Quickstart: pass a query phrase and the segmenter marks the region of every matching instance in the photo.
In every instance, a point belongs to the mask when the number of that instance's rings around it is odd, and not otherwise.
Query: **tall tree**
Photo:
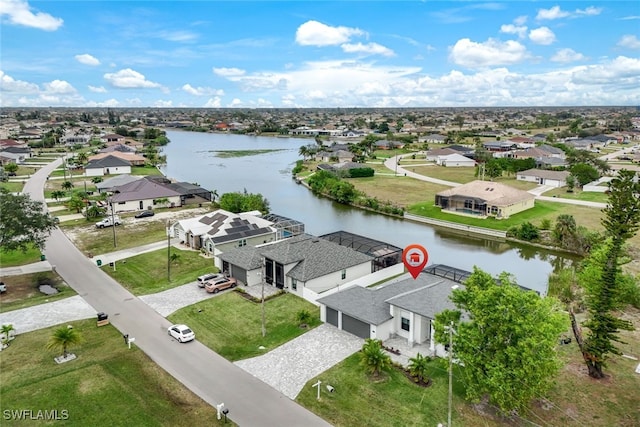
[[[499,276],[499,284],[492,276],[475,267],[472,275],[464,282],[465,288],[453,290],[451,298],[458,310],[447,310],[436,316],[436,339],[442,343],[448,343],[449,339],[443,328],[452,321],[462,318],[454,327],[456,332],[453,336],[453,355],[463,363],[468,397],[476,401],[485,395],[504,412],[525,408],[533,398],[543,394],[549,389],[552,380],[560,365],[555,349],[559,335],[566,327],[565,318],[556,299],[539,297],[535,292],[522,290],[506,272]],[[468,320],[464,320],[463,314],[468,315]]]
[[[0,188],[0,247],[7,251],[18,250],[25,252],[34,245],[41,250],[44,249],[47,237],[56,226],[53,218],[43,210],[43,203],[39,201],[32,201],[29,195],[23,194],[14,195],[4,188]]]
[[[600,267],[583,278],[588,310],[588,318],[584,325],[588,330],[586,338],[583,340],[572,310],[571,313],[575,335],[588,368],[589,376],[598,379],[604,378],[603,368],[610,354],[620,355],[620,351],[614,344],[620,341],[618,334],[620,330],[633,330],[632,323],[615,316],[614,311],[619,307],[621,287],[619,259],[623,252],[623,246],[626,241],[635,235],[638,230],[640,221],[640,184],[635,172],[627,170],[620,170],[617,177],[609,183],[609,197],[602,221],[609,239],[605,253],[596,264]],[[591,280],[595,274],[598,280]]]

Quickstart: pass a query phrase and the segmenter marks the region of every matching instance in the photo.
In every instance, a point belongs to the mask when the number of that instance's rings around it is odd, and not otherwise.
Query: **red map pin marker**
[[[415,280],[427,263],[428,259],[428,255],[427,250],[422,246],[417,244],[413,244],[406,247],[403,251],[403,262],[407,269],[410,273]]]

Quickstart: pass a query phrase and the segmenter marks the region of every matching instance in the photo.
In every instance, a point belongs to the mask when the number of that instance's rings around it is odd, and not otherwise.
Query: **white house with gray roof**
[[[460,284],[449,279],[425,272],[422,272],[415,280],[411,277],[372,288],[354,286],[347,289],[319,299],[321,320],[360,337],[384,340],[397,336],[407,339],[408,345],[421,344],[428,344],[431,351],[435,352],[436,347],[433,323],[436,315],[446,309],[456,309],[449,297],[453,289],[464,287]]]
[[[106,157],[99,159],[89,161],[85,167],[86,176],[100,176],[118,174],[131,174],[131,163],[127,161],[111,155]]]
[[[305,288],[317,293],[323,292],[372,273],[373,269],[373,257],[322,238],[306,234],[302,234],[277,242],[256,247],[246,246],[222,253],[218,257],[222,263],[222,269],[242,283],[249,285],[259,284],[263,281],[268,285],[283,289],[302,297]]]
[[[567,171],[558,171],[539,169],[530,169],[528,170],[517,172],[517,180],[530,182],[534,182],[540,185],[546,185],[558,188],[566,186],[566,179],[571,173]]]

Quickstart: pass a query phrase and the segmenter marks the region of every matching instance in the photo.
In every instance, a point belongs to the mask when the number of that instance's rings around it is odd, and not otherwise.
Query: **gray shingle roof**
[[[347,289],[319,299],[317,302],[360,320],[374,325],[378,325],[392,318],[390,314],[390,304],[426,317],[433,319],[435,315],[445,309],[451,309],[455,308],[449,297],[453,286],[460,285],[453,281],[427,273],[421,273],[416,280],[411,278],[373,288],[365,288],[358,286],[354,286]]]
[[[98,168],[110,167],[125,166],[131,166],[131,163],[128,161],[111,155],[100,159],[98,159],[89,161],[85,167],[85,169]]]
[[[284,265],[298,263],[287,274],[287,276],[303,282],[326,275],[331,272],[335,272],[373,260],[374,258],[351,249],[323,239],[307,234],[301,234],[282,241],[263,247],[261,252],[264,257],[271,259]]]
[[[252,246],[246,246],[229,250],[217,256],[223,261],[226,261],[235,266],[237,266],[248,271],[257,269],[262,266],[262,256],[260,253],[260,249]]]
[[[165,187],[145,178],[114,188],[115,193],[112,198],[114,202],[123,202],[135,200],[143,200],[179,196],[179,193]]]

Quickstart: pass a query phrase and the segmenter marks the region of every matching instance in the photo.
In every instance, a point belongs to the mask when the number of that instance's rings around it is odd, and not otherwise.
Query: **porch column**
[[[409,319],[409,332],[408,345],[413,348],[414,342],[414,336],[415,328],[414,324],[415,320],[415,314],[412,312],[410,312]]]
[[[429,348],[432,353],[435,354],[435,345],[434,336],[435,332],[432,321],[431,319],[429,322],[430,327],[430,331]]]

